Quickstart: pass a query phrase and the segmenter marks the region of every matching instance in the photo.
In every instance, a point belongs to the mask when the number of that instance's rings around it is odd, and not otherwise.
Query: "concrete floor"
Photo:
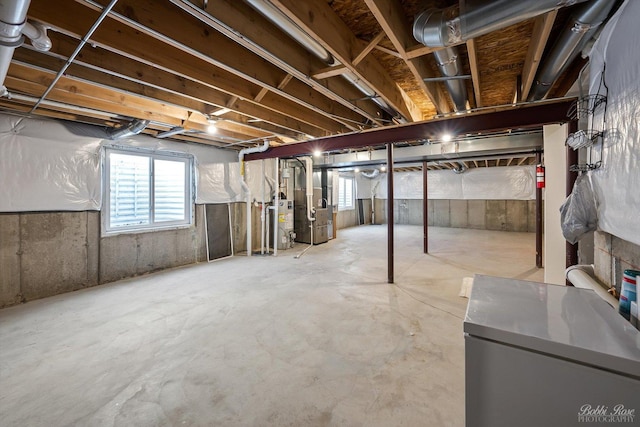
[[[0,310],[0,423],[4,426],[182,426],[420,426],[462,426],[464,422],[464,349],[462,325],[467,300],[458,296],[463,278],[479,273],[542,281],[542,271],[535,268],[534,234],[439,228],[431,228],[431,255],[422,255],[422,228],[415,226],[396,226],[396,285],[386,284],[386,226],[366,226],[339,231],[338,239],[311,249],[298,261],[292,249],[276,257],[237,257],[212,263],[185,267],[58,296]]]

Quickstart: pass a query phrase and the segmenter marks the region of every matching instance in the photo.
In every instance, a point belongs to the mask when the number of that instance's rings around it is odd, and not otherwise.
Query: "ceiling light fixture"
[[[359,168],[355,168],[354,171],[356,173],[360,172]]]
[[[381,172],[385,172],[386,171],[386,167],[384,166],[383,165],[380,169]]]
[[[442,142],[450,142],[452,139],[452,135],[447,133],[445,135],[444,133],[441,137]]]
[[[313,155],[316,157],[320,157],[322,154],[323,153],[319,150],[317,149],[313,151]]]
[[[218,130],[216,121],[211,119],[208,119],[207,133],[211,135],[212,135],[216,134]]]

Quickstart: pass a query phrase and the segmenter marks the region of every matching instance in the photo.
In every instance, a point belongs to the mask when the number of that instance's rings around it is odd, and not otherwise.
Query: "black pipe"
[[[387,200],[387,204],[388,244],[388,283],[394,283],[394,202],[393,179],[393,143],[387,143],[387,189],[388,193]]]
[[[542,188],[538,188],[536,184],[536,197],[535,201],[536,221],[536,268],[543,268],[543,255],[542,251],[543,246],[542,231],[543,219],[542,192]],[[537,151],[536,156],[536,165],[542,164],[542,153]]]
[[[566,156],[567,161],[566,166],[566,196],[570,195],[573,189],[578,173],[570,171],[570,166],[574,165],[578,163],[578,152],[570,147],[566,146],[567,151]],[[566,244],[566,268],[578,264],[578,244],[572,244],[567,241]],[[568,130],[569,134],[577,132],[578,125],[577,121],[570,121],[568,124]]]
[[[423,251],[426,255],[428,252],[428,174],[427,161],[423,161],[422,169],[423,171],[423,233],[424,237],[423,246],[424,247]]]

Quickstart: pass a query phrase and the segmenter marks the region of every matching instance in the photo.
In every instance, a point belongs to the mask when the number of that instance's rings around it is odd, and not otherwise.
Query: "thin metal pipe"
[[[423,251],[426,255],[428,252],[428,168],[427,161],[423,161],[422,169],[423,171],[423,237]]]
[[[261,161],[261,175],[262,179],[261,198],[261,233],[260,237],[261,247],[261,255],[264,255],[265,251],[265,217],[266,213],[265,206],[265,192],[266,186],[265,171],[265,161],[263,158]]]
[[[387,250],[388,256],[388,283],[394,283],[394,202],[393,179],[393,143],[387,143],[387,202],[388,207],[387,209],[388,213],[387,217],[388,233],[388,246]]]
[[[542,197],[542,188],[536,188],[535,210],[536,214],[536,268],[543,268],[543,255],[542,251],[543,246],[542,223],[543,214]],[[542,164],[542,153],[537,151],[536,156],[536,164]]]
[[[81,40],[75,50],[65,63],[58,73],[56,75],[48,87],[30,111],[32,115],[38,107],[51,91],[75,59],[81,50],[98,27],[106,17],[117,2],[119,0],[112,0],[102,11],[100,15],[89,30]]]

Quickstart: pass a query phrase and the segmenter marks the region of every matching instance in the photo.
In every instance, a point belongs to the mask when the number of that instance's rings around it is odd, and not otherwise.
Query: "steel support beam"
[[[567,153],[566,158],[567,158],[566,173],[566,195],[569,196],[573,189],[578,173],[570,171],[570,166],[578,163],[578,152],[570,147],[566,146]],[[578,243],[572,244],[567,241],[566,244],[566,268],[578,264]],[[569,122],[568,130],[569,134],[576,132],[578,130],[577,121]],[[570,282],[567,279],[568,286]]]
[[[549,124],[564,123],[568,121],[566,114],[574,99],[563,99],[559,101],[534,103],[506,110],[481,112],[389,127],[370,129],[355,133],[350,133],[311,140],[306,142],[289,144],[272,147],[263,153],[248,154],[246,160],[254,160],[277,157],[293,157],[303,155],[308,155],[316,150],[323,152],[359,148],[367,146],[377,146],[397,142],[419,140],[429,138],[436,139],[445,132],[455,136],[470,133],[479,133],[519,129],[533,128]]]
[[[388,283],[394,283],[394,207],[393,170],[393,143],[388,143],[386,147],[387,151],[387,205],[388,245]]]
[[[428,252],[428,172],[427,161],[424,161],[422,165],[423,175],[423,236],[423,251],[426,255]]]
[[[542,192],[542,188],[537,188],[536,184],[536,197],[535,201],[536,223],[536,268],[543,268],[543,217]],[[536,165],[542,164],[542,153],[537,151],[536,156]]]

